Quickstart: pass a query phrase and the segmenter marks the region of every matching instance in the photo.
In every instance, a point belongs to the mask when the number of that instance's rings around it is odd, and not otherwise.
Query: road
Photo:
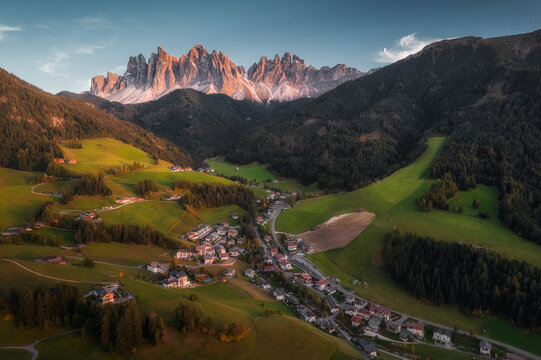
[[[24,350],[30,352],[32,355],[32,360],[36,360],[38,358],[39,354],[38,350],[34,347],[40,343],[53,338],[56,337],[80,331],[82,329],[74,329],[57,334],[48,336],[38,340],[31,344],[26,346],[16,346],[0,347],[0,350]]]
[[[352,295],[357,296],[355,292],[346,289],[340,284],[338,284],[326,277],[324,273],[314,264],[303,255],[299,253],[291,257],[291,262],[302,270],[309,273],[312,276],[321,279],[326,278],[329,282],[330,286],[343,293],[346,295]],[[487,337],[475,335],[477,339],[487,341],[493,344],[507,348],[510,352],[535,360],[541,360],[541,357],[528,352],[524,350],[502,342]],[[271,231],[273,239],[277,246],[284,254],[288,254],[281,244],[276,233],[276,220],[285,207],[285,205],[282,205],[275,210],[271,215]],[[453,328],[420,318],[418,316],[414,316],[398,312],[393,310],[392,311],[402,316],[401,320],[412,318],[418,319],[424,323],[432,326],[447,329],[453,331]],[[333,297],[311,288],[311,290],[315,291],[322,296],[333,299]],[[459,330],[460,334],[470,335],[465,331]],[[334,324],[341,333],[340,328],[337,324]]]

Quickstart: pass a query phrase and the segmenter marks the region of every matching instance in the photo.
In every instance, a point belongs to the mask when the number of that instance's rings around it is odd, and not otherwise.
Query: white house
[[[254,272],[256,271],[250,268],[247,268],[245,271],[244,275],[250,278],[254,278],[256,272]]]
[[[480,354],[488,356],[492,355],[491,354],[492,345],[488,342],[484,340],[481,340],[479,344],[479,348]]]
[[[315,285],[317,289],[321,291],[325,290],[328,286],[329,283],[328,282],[326,279],[321,279],[321,280],[316,282]]]
[[[434,340],[436,344],[441,345],[447,347],[452,347],[451,338],[451,331],[447,329],[443,329],[438,327],[434,329],[433,336],[433,340]]]
[[[155,262],[151,262],[150,264],[147,264],[146,269],[151,272],[155,274],[161,274],[166,273],[169,269],[169,268],[168,264]]]

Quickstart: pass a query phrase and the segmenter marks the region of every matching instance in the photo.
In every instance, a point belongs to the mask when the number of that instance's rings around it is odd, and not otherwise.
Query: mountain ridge
[[[201,44],[196,44],[189,51],[178,58],[168,54],[161,45],[149,58],[148,64],[143,54],[130,57],[124,76],[108,72],[106,77],[99,75],[92,78],[90,93],[108,100],[129,104],[145,102],[157,99],[177,89],[191,88],[208,94],[221,93],[237,100],[247,99],[255,102],[288,101],[304,97],[316,97],[346,81],[356,79],[366,74],[354,68],[341,64],[332,67],[324,66],[318,69],[312,66],[306,66],[304,60],[287,52],[280,58],[277,53],[272,61],[263,56],[246,71],[243,66],[237,66],[223,52],[214,50],[210,54]]]

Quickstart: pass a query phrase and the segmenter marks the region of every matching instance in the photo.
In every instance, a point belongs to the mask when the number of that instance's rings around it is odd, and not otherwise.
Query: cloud
[[[111,26],[111,22],[107,19],[103,17],[93,16],[86,16],[76,20],[77,23],[84,28],[89,29],[101,29],[110,28]]]
[[[110,70],[110,72],[114,73],[118,73],[126,70],[126,66],[124,65],[119,65],[121,66],[117,66]]]
[[[3,37],[3,33],[5,32],[22,31],[22,27],[18,26],[13,26],[1,25],[0,23],[0,39],[1,41]]]
[[[103,49],[113,45],[114,42],[112,40],[110,41],[95,45],[83,45],[79,47],[76,51],[76,54],[94,54],[95,51]]]
[[[418,38],[416,34],[412,33],[403,37],[391,48],[385,48],[381,51],[378,52],[375,61],[381,63],[392,63],[402,59],[421,50],[426,46],[442,39],[436,39],[426,38],[422,39]]]
[[[45,73],[52,75],[60,75],[62,74],[56,72],[56,67],[63,62],[69,58],[69,57],[66,53],[57,51],[54,58],[50,61],[39,66],[39,70]]]

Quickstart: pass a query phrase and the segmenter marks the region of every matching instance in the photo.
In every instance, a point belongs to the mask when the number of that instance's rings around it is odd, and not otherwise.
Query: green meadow
[[[290,180],[285,180],[274,183],[269,183],[265,184],[270,188],[278,189],[283,193],[289,193],[297,191],[301,191],[305,194],[317,194],[320,190],[317,185],[317,183],[314,183],[308,186],[305,186],[298,182],[299,181],[288,179]]]
[[[28,222],[32,214],[45,202],[54,198],[50,196],[32,194],[31,191],[33,185],[29,183],[35,180],[36,174],[29,172],[25,172],[4,168],[0,168],[0,231],[11,226],[21,226]]]
[[[445,138],[430,138],[426,150],[418,160],[383,180],[352,192],[330,195],[304,200],[296,206],[280,215],[277,222],[277,230],[293,233],[302,233],[334,216],[350,212],[355,209],[364,208],[377,214],[375,221],[346,247],[308,256],[325,272],[339,277],[346,286],[353,288],[362,296],[368,299],[380,302],[405,313],[466,330],[473,329],[479,333],[483,327],[483,320],[465,315],[455,307],[445,306],[438,307],[429,305],[418,300],[402,287],[390,280],[382,268],[382,260],[377,250],[385,233],[395,225],[405,231],[414,232],[443,241],[457,241],[481,245],[508,257],[526,261],[538,266],[541,264],[541,247],[519,237],[500,223],[496,216],[491,216],[490,220],[479,219],[470,208],[474,198],[478,198],[483,208],[493,215],[497,210],[497,202],[495,189],[480,185],[476,189],[461,193],[451,201],[452,205],[464,207],[464,214],[458,214],[448,211],[434,210],[429,213],[420,212],[414,202],[433,181],[427,178],[427,171],[430,165],[439,154],[445,142]],[[355,279],[366,280],[367,286],[354,286],[351,282]],[[535,336],[540,342],[541,336]]]
[[[249,165],[239,165],[228,163],[222,160],[212,159],[214,160],[207,160],[208,165],[218,173],[227,176],[238,176],[243,178],[249,181],[254,181],[257,183],[267,182],[276,179],[276,178],[271,172],[266,169],[266,166],[257,163],[253,163]]]
[[[119,168],[125,165],[131,165],[135,161],[139,162],[145,166],[152,166],[155,162],[151,156],[139,149],[120,141],[109,138],[95,138],[93,139],[81,139],[82,149],[73,149],[60,145],[64,155],[64,158],[77,160],[77,164],[71,165],[63,165],[70,169],[82,173],[96,173],[100,170],[104,171],[112,168]]]

